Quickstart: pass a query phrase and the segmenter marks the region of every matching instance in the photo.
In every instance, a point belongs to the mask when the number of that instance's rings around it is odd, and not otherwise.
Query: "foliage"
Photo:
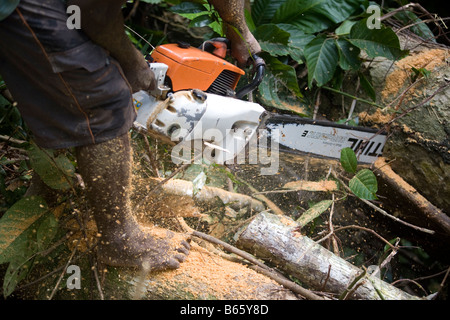
[[[45,252],[53,245],[54,240],[60,229],[55,209],[50,209],[43,198],[36,196],[26,196],[14,203],[0,218],[0,252],[0,264],[9,264],[3,280],[3,294],[6,298],[14,291],[19,282],[26,278],[33,268],[39,264],[46,256]],[[66,154],[40,148],[32,142],[28,148],[29,161],[31,166],[46,185],[55,190],[66,191],[73,188],[71,179],[74,178],[75,168],[72,162]]]
[[[399,39],[392,29],[381,24],[379,28],[368,28],[374,17],[368,9],[371,4],[368,0],[253,0],[251,6],[251,12],[246,13],[247,24],[260,44],[263,51],[262,57],[266,60],[267,66],[266,75],[259,88],[258,98],[262,104],[269,107],[294,111],[303,110],[307,101],[315,96],[315,90],[322,87],[332,86],[339,90],[344,73],[355,71],[360,78],[361,86],[375,102],[374,90],[368,79],[363,76],[361,53],[364,52],[368,58],[383,57],[396,61],[409,53],[400,48]],[[198,3],[182,2],[171,10],[192,20],[190,26],[211,26],[218,34],[223,35],[220,19],[208,5]],[[424,23],[420,23],[413,31],[429,37],[433,34]],[[421,22],[412,12],[406,12],[398,15],[399,19]],[[304,85],[300,75],[307,67],[307,80]],[[303,100],[305,94],[310,96]]]
[[[355,174],[349,182],[349,187],[354,194],[360,198],[368,200],[373,200],[377,199],[376,194],[378,187],[376,177],[372,171],[368,169],[363,169],[357,172],[356,173],[357,165],[357,159],[354,151],[350,148],[345,148],[341,150],[341,157],[340,162],[345,171]]]

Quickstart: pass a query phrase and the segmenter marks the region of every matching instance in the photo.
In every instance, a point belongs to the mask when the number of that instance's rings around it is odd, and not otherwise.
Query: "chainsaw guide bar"
[[[380,133],[379,130],[369,128],[352,126],[319,120],[314,120],[295,116],[272,114],[265,116],[264,123],[268,137],[279,144],[279,149],[286,152],[297,152],[317,155],[332,158],[340,159],[340,153],[343,148],[350,147],[356,154],[359,162],[364,163],[372,163],[382,154],[386,141],[387,137],[386,133]]]

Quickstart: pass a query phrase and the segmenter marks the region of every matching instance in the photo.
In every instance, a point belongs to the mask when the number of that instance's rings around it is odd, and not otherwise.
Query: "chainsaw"
[[[275,146],[282,151],[315,155],[321,157],[340,158],[340,151],[348,146],[356,152],[359,163],[371,163],[381,156],[386,140],[386,134],[380,134],[374,129],[313,120],[294,115],[275,114],[267,111],[259,104],[242,99],[256,89],[263,79],[265,68],[264,60],[257,56],[252,56],[254,76],[250,83],[236,91],[237,83],[246,72],[224,59],[230,42],[222,37],[207,41],[199,48],[193,47],[186,43],[166,44],[156,47],[148,58],[149,66],[155,75],[157,86],[149,92],[140,91],[132,95],[137,112],[137,117],[134,124],[136,128],[174,145],[203,150],[207,149],[207,160],[219,164],[230,163],[243,153],[250,141],[257,139],[267,139],[263,145]],[[185,160],[192,159],[190,155]]]

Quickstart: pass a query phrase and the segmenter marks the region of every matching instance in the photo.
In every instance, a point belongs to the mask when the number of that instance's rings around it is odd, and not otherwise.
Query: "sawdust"
[[[445,64],[446,60],[449,56],[450,51],[441,49],[433,49],[410,55],[395,63],[395,70],[387,76],[385,87],[381,93],[383,100],[398,93],[401,88],[407,83],[411,73],[411,68],[413,67],[417,69],[424,68],[429,71],[433,71],[437,67]],[[412,87],[410,94],[415,90]]]
[[[390,121],[392,120],[392,115],[384,113],[379,109],[375,109],[377,110],[372,114],[370,114],[366,111],[360,112],[358,115],[360,120],[364,123],[369,123],[374,126],[378,126],[386,124]]]
[[[330,180],[315,181],[311,181],[299,180],[300,181],[295,181],[287,183],[282,187],[285,188],[294,190],[315,191],[322,191],[327,192],[339,190],[336,181]]]
[[[179,269],[161,272],[151,275],[152,282],[165,285],[157,288],[163,296],[168,288],[175,288],[184,292],[187,297],[192,297],[195,299],[204,299],[213,298],[221,300],[230,299],[240,299],[245,300],[261,298],[261,292],[259,292],[262,287],[267,285],[278,286],[275,282],[243,265],[222,259],[194,243],[193,242],[189,256]],[[186,287],[180,289],[180,284],[185,284]]]

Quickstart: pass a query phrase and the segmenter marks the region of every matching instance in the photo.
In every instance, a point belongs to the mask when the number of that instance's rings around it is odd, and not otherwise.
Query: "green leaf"
[[[405,56],[409,52],[406,50],[401,50],[398,37],[392,29],[382,26],[381,29],[369,29],[367,26],[367,19],[363,19],[354,25],[351,30],[349,37],[349,41],[353,44],[366,52],[369,57],[373,58],[378,56],[382,56],[392,60],[398,60]]]
[[[322,86],[332,79],[338,64],[339,54],[334,40],[323,35],[317,37],[306,46],[304,51],[308,72],[308,81],[309,87],[312,87],[313,80],[316,80],[318,87]]]
[[[45,216],[44,215],[43,220],[38,227],[36,235],[37,239],[37,245],[40,251],[46,249],[55,236],[58,230],[58,221],[52,212],[50,212]]]
[[[15,255],[19,252],[23,252],[24,247],[28,246],[28,236],[27,232],[30,232],[30,226],[42,216],[48,209],[44,200],[39,197],[27,197],[20,200],[16,203],[4,214],[0,220],[0,264],[8,262]]]
[[[268,23],[270,23],[276,12],[281,5],[287,1],[285,0],[255,0],[252,6],[251,11],[252,17],[255,24],[257,26]]]
[[[210,14],[203,14],[205,15],[200,15],[196,17],[190,22],[189,27],[204,27],[209,25],[215,21],[208,15]]]
[[[359,57],[360,49],[352,44],[345,39],[341,38],[336,40],[336,45],[339,51],[339,63],[340,67],[344,70],[351,70],[349,69],[357,70],[360,68],[361,64]]]
[[[268,77],[272,76],[278,82],[276,86],[281,86],[291,91],[294,95],[298,97],[302,97],[302,94],[298,85],[296,72],[294,68],[281,62],[281,61],[275,58],[271,57],[264,58],[267,64],[266,74]],[[272,87],[271,91],[276,90],[276,87]]]
[[[355,153],[351,148],[347,147],[348,148],[343,148],[341,151],[340,158],[340,162],[342,166],[345,170],[346,171],[350,173],[356,173],[357,165],[357,158]]]
[[[360,79],[360,82],[361,86],[371,99],[375,102],[376,100],[376,93],[374,88],[367,78],[365,77],[363,73],[359,72],[358,74]]]
[[[344,20],[341,25],[335,30],[335,34],[339,36],[347,35],[349,34],[351,29],[353,26],[357,21],[348,20]]]
[[[33,168],[39,175],[43,182],[53,189],[60,190],[67,190],[71,187],[70,178],[74,176],[75,168],[70,160],[66,156],[62,154],[55,158],[52,150],[45,150],[38,147],[37,145],[33,144],[29,151],[30,160]]]
[[[256,26],[253,20],[251,12],[246,8],[244,10],[244,14],[247,26],[252,33],[256,28]]]
[[[15,260],[9,263],[9,265],[4,276],[3,287],[3,296],[7,297],[14,291],[17,286],[28,274],[31,268],[32,261]]]
[[[378,189],[376,177],[372,171],[368,169],[363,169],[357,173],[349,182],[349,186],[352,192],[358,197],[362,199],[371,200],[377,200],[376,193]]]
[[[288,42],[290,37],[289,33],[281,29],[277,26],[272,24],[267,24],[260,26],[255,30],[254,35],[261,47],[263,51],[267,52],[274,56],[281,56],[288,55]]]
[[[171,11],[178,14],[195,14],[204,12],[207,9],[202,4],[191,2],[183,2],[178,5],[171,7],[170,10]]]
[[[276,24],[281,23],[285,23],[294,25],[298,27],[306,33],[315,33],[326,29],[332,26],[333,22],[316,10],[316,9],[327,0],[307,0],[303,1],[293,0],[287,0],[277,11],[274,16],[272,22]]]
[[[339,23],[345,20],[358,10],[360,9],[361,5],[367,4],[369,1],[353,0],[327,0],[314,10],[319,12],[335,23]]]
[[[323,200],[313,206],[303,213],[297,220],[298,223],[300,227],[304,227],[307,224],[312,221],[319,216],[329,208],[333,202],[333,200]]]
[[[304,49],[308,43],[312,41],[316,37],[311,34],[307,34],[297,27],[289,24],[277,24],[277,27],[289,33],[290,35],[287,48],[288,52],[292,59],[296,60],[298,63],[303,64],[305,61],[304,53]]]

